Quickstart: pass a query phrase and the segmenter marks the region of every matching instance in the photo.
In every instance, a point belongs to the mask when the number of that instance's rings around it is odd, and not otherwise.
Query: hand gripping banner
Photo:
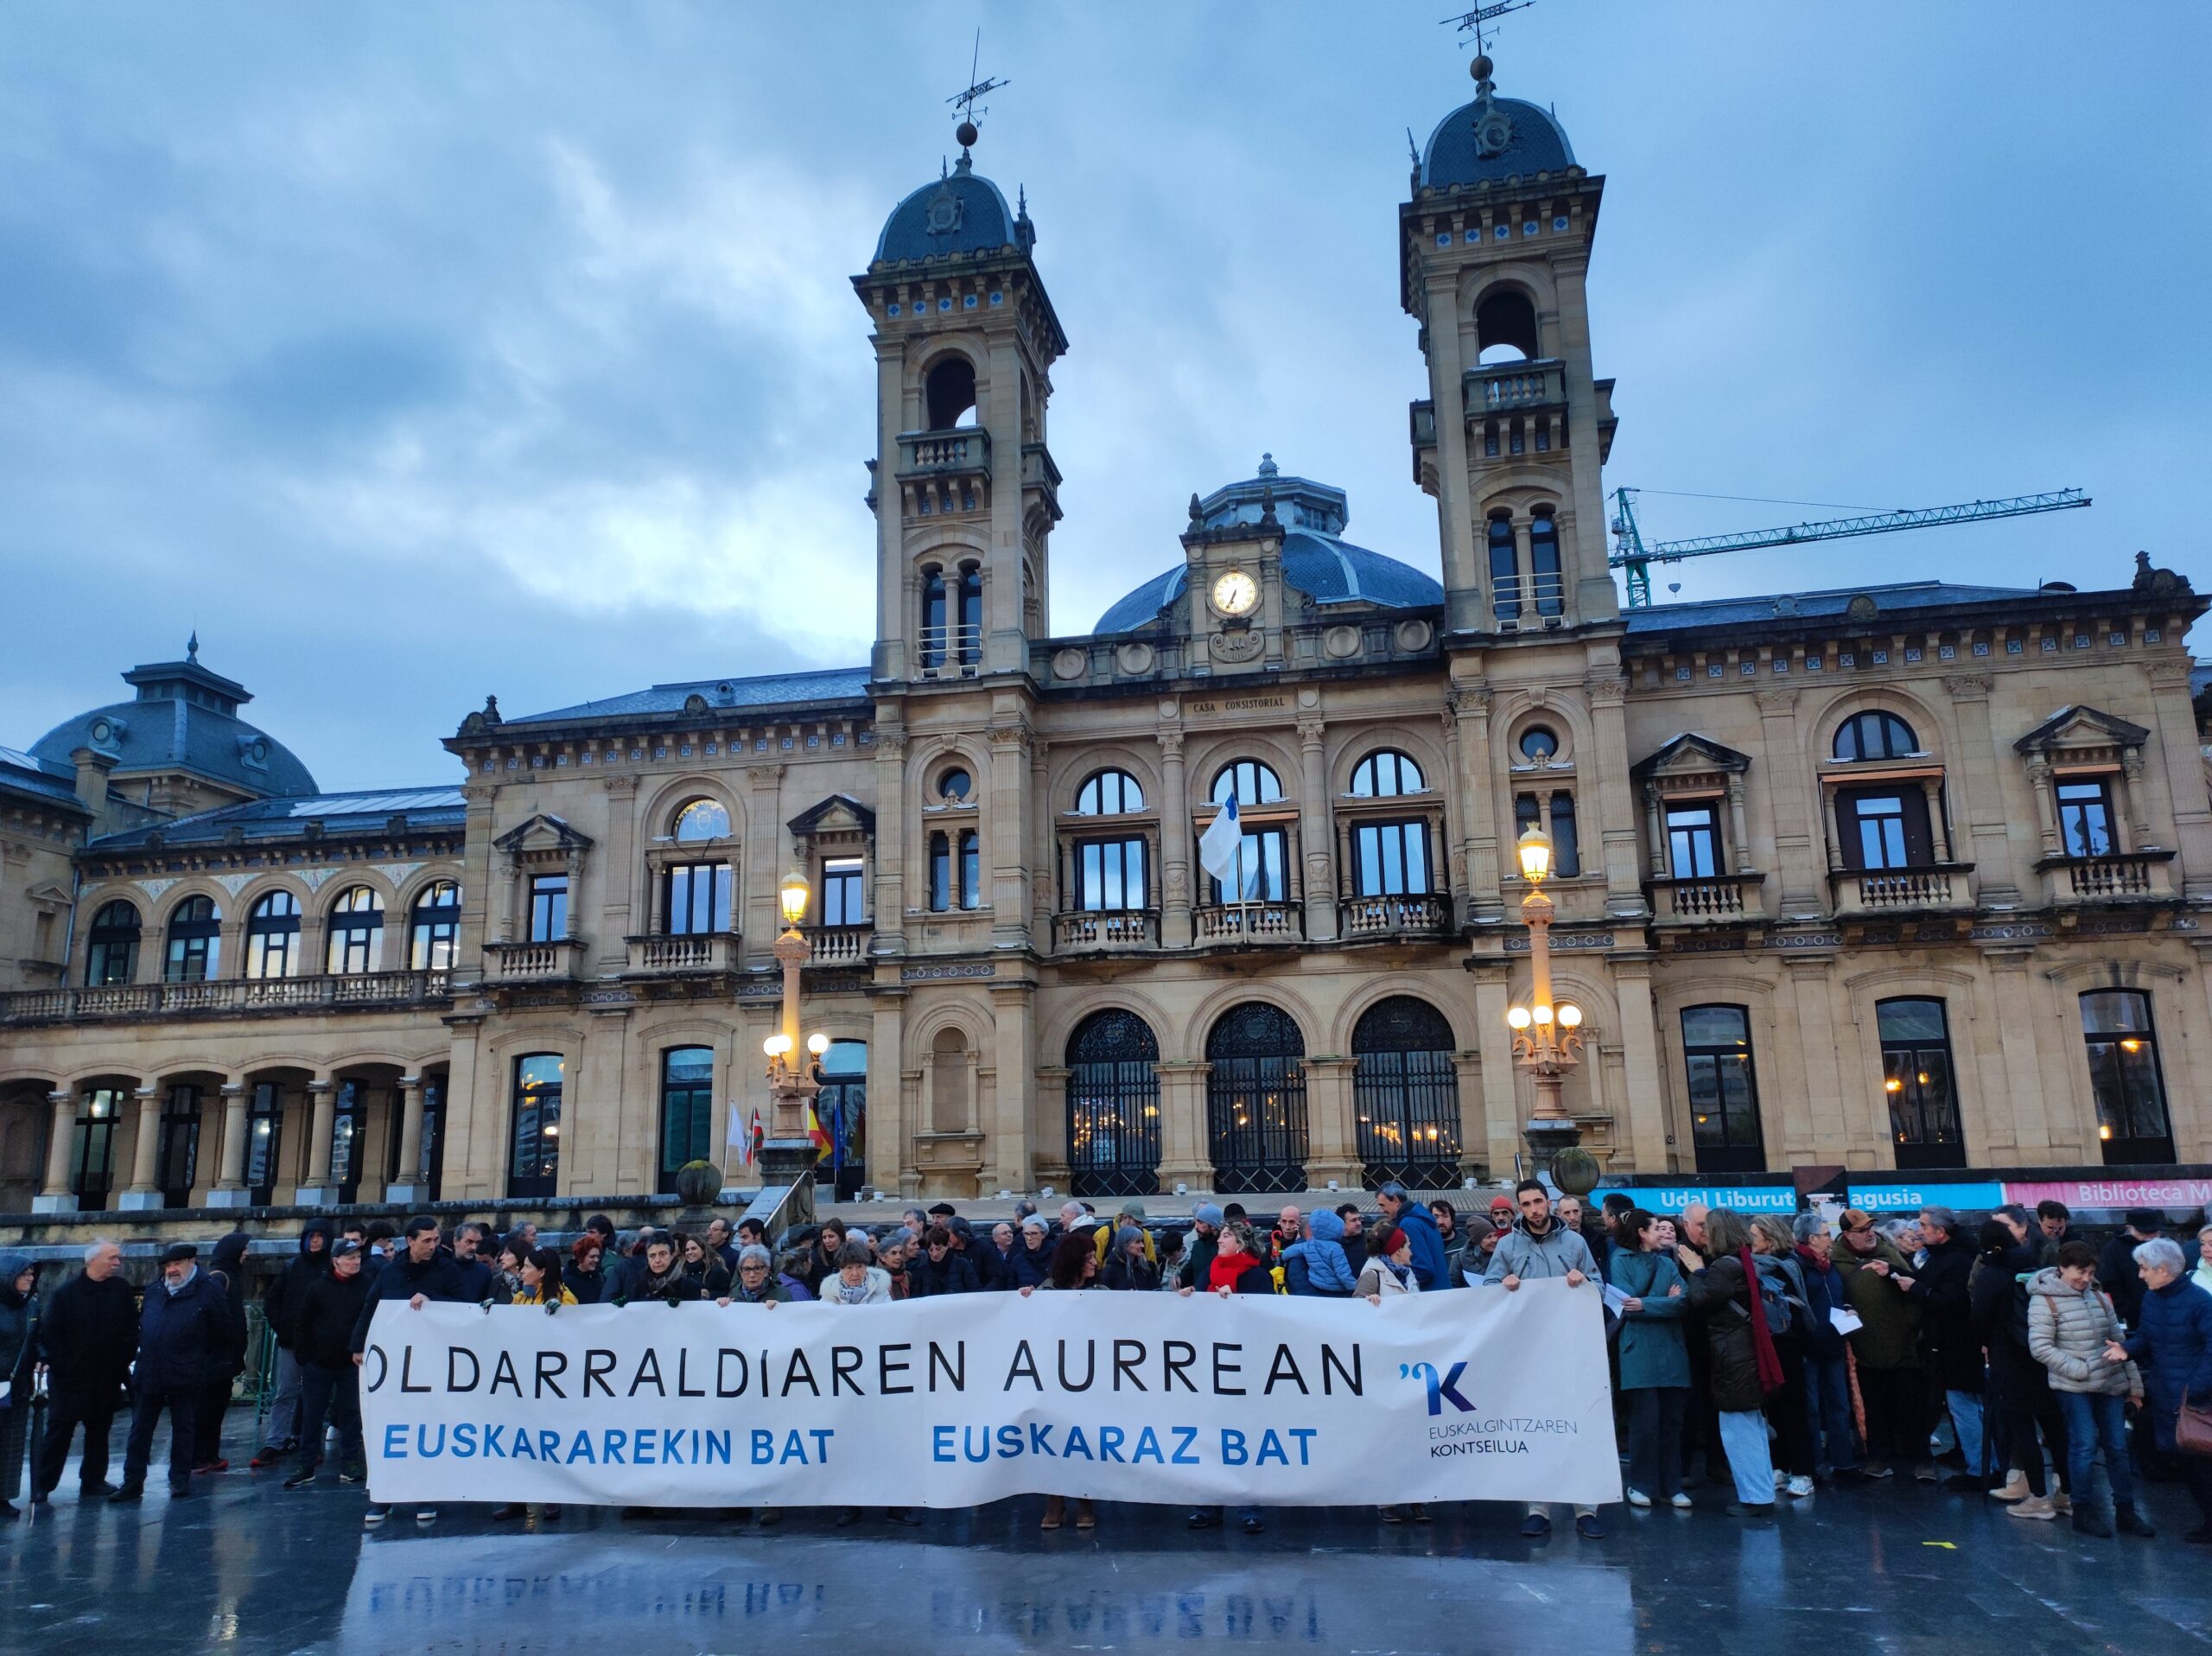
[[[1621,1494],[1598,1287],[1545,1282],[1385,1301],[1094,1291],[980,1294],[850,1308],[817,1304],[534,1308],[385,1304],[377,1311],[360,1378],[372,1496],[380,1501],[504,1500],[677,1506],[845,1505],[971,1506],[1026,1492],[1146,1502],[1325,1505],[1465,1500],[1616,1501]]]

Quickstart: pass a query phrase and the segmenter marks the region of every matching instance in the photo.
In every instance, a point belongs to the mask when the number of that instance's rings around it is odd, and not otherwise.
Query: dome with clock
[[[1397,560],[1342,539],[1349,519],[1348,499],[1344,490],[1303,478],[1281,475],[1271,455],[1264,455],[1255,476],[1217,489],[1199,501],[1193,526],[1216,530],[1237,523],[1257,524],[1271,503],[1284,535],[1281,556],[1285,583],[1319,606],[1370,605],[1386,608],[1417,608],[1443,604],[1443,589],[1434,578]],[[1095,631],[1102,634],[1144,628],[1181,599],[1187,589],[1186,569],[1179,567],[1154,578],[1121,598],[1101,616]]]
[[[1477,82],[1477,99],[1448,114],[1433,131],[1421,157],[1418,176],[1420,188],[1442,190],[1561,171],[1576,166],[1570,143],[1554,115],[1533,103],[1496,96],[1491,76],[1493,63],[1487,55],[1478,55],[1470,66]]]

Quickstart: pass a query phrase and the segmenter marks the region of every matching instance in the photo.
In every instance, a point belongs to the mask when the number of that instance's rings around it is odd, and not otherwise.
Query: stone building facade
[[[2147,561],[2109,591],[1912,584],[1623,610],[1607,564],[1601,471],[1615,427],[1611,382],[1596,377],[1585,285],[1603,190],[1543,108],[1497,95],[1484,63],[1476,99],[1436,127],[1397,216],[1402,289],[1430,383],[1408,415],[1413,479],[1437,501],[1442,582],[1352,543],[1344,493],[1275,468],[1192,498],[1178,556],[1080,636],[1049,636],[1051,545],[1062,479],[1048,443],[1052,366],[1069,344],[1042,282],[1031,220],[962,157],[895,208],[855,289],[878,363],[876,644],[865,668],[664,685],[534,716],[472,713],[446,744],[463,779],[413,792],[326,795],[279,747],[235,719],[244,690],[191,662],[134,671],[141,701],[88,714],[0,762],[8,992],[0,1001],[0,1209],[556,1197],[653,1191],[766,1114],[760,1043],[776,1028],[778,883],[795,866],[810,883],[804,1025],[818,1032],[837,1188],[969,1197],[1008,1190],[1261,1192],[1407,1180],[1436,1188],[1511,1170],[1533,1098],[1510,1060],[1504,1013],[1529,982],[1514,839],[1539,822],[1556,844],[1554,979],[1587,1020],[1567,1102],[1609,1170],[1697,1175],[1821,1165],[1912,1169],[2212,1160],[2206,911],[2212,907],[2212,805],[2183,638],[2205,602]],[[1196,842],[1233,793],[1243,839],[1227,888],[1200,867]]]

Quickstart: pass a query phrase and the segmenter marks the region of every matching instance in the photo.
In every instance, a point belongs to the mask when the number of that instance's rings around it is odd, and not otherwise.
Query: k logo
[[[1472,1412],[1474,1406],[1457,1389],[1467,1366],[1465,1360],[1453,1363],[1440,1379],[1434,1365],[1426,1362],[1400,1366],[1401,1379],[1421,1379],[1427,1386],[1427,1413],[1432,1417],[1440,1415],[1446,1399],[1459,1412]]]

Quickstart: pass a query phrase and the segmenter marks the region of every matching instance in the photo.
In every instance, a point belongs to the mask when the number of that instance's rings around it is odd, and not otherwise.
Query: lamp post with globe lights
[[[1524,1131],[1535,1169],[1574,1194],[1586,1194],[1589,1184],[1573,1189],[1585,1171],[1593,1175],[1596,1169],[1577,1152],[1581,1131],[1562,1104],[1563,1080],[1579,1065],[1583,1010],[1572,1001],[1555,1002],[1552,993],[1548,934],[1555,907],[1542,888],[1552,869],[1553,843],[1539,826],[1532,825],[1518,838],[1516,853],[1527,889],[1520,910],[1529,931],[1532,981],[1528,1003],[1512,1005],[1507,1014],[1516,1060],[1534,1081],[1536,1107]]]
[[[779,883],[779,901],[786,928],[773,943],[772,953],[783,973],[779,1028],[762,1042],[772,1105],[769,1125],[760,1149],[764,1182],[797,1187],[789,1212],[795,1220],[811,1218],[811,1184],[818,1151],[808,1131],[808,1108],[820,1090],[815,1065],[830,1045],[830,1035],[819,1030],[804,1038],[805,1060],[801,1059],[799,997],[802,969],[812,954],[812,946],[801,929],[811,898],[810,887],[804,874],[795,869]]]

